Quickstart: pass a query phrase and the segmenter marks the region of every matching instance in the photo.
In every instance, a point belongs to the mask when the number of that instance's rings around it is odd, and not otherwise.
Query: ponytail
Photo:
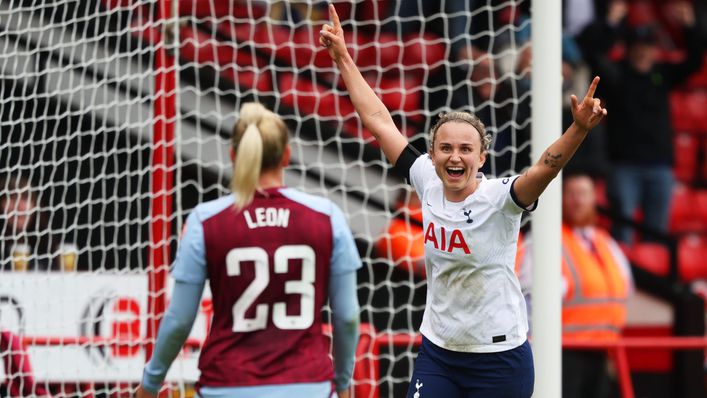
[[[259,131],[255,124],[250,123],[247,127],[241,139],[236,151],[236,155],[234,164],[233,177],[231,181],[231,188],[236,196],[236,200],[235,205],[237,209],[241,209],[247,206],[252,201],[259,179],[261,168],[263,145],[262,139]]]
[[[234,134],[232,143],[235,155],[233,174],[231,181],[231,189],[236,196],[235,209],[240,210],[249,205],[252,201],[259,182],[261,172],[280,167],[283,154],[288,141],[288,132],[286,126],[279,116],[258,103],[246,103],[241,107],[240,118],[234,129]]]

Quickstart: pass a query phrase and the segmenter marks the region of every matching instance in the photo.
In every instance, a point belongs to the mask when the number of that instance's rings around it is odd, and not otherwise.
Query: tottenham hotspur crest
[[[420,383],[419,379],[416,379],[416,381],[415,385],[416,391],[413,396],[413,398],[420,398],[420,388],[423,387],[423,383]]]
[[[466,222],[469,224],[473,223],[473,220],[471,218],[471,210],[469,210],[463,209],[463,213],[467,218]]]

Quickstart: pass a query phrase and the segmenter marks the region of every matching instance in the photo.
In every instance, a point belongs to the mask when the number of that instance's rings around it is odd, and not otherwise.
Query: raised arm
[[[516,196],[520,203],[527,206],[536,201],[549,184],[572,157],[591,129],[597,125],[607,113],[606,109],[602,108],[599,99],[593,98],[595,92],[600,79],[595,76],[582,102],[578,102],[576,95],[571,96],[571,108],[574,121],[561,137],[547,148],[537,163],[532,166],[515,181],[513,188]]]
[[[334,6],[330,4],[329,11],[333,26],[325,24],[320,32],[320,44],[326,47],[330,56],[339,69],[355,108],[364,125],[369,129],[378,142],[388,160],[395,166],[399,156],[408,143],[407,139],[397,128],[387,108],[364,79],[347,50],[340,21]]]

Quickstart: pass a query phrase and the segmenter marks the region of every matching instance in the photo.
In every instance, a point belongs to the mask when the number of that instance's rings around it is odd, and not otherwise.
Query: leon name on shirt
[[[249,229],[253,229],[261,227],[278,227],[287,228],[289,223],[290,209],[275,208],[269,207],[265,208],[257,208],[253,210],[254,216],[246,209],[243,214]]]

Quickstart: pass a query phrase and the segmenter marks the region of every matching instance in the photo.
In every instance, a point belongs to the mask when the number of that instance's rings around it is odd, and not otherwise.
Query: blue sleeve
[[[336,274],[332,273],[330,277],[329,294],[332,313],[334,361],[335,373],[334,381],[337,391],[345,390],[350,385],[354,367],[356,348],[359,336],[359,307],[357,295],[357,287],[356,272],[352,270],[348,272]]]
[[[180,242],[172,269],[172,277],[177,281],[195,284],[203,284],[207,277],[207,270],[205,256],[205,248],[202,221],[198,218],[198,212],[196,210],[191,213],[187,219],[185,230]]]
[[[157,393],[161,386],[172,363],[180,351],[190,332],[198,311],[204,286],[204,282],[196,284],[177,281],[174,288],[173,296],[166,313],[161,322],[152,357],[144,370],[142,382],[143,386],[148,392]]]
[[[332,222],[333,246],[331,261],[331,275],[345,273],[359,269],[362,265],[353,237],[342,212],[336,205],[333,205],[331,217]]]

